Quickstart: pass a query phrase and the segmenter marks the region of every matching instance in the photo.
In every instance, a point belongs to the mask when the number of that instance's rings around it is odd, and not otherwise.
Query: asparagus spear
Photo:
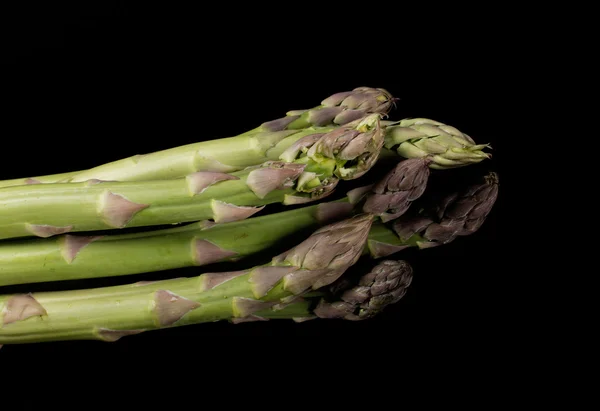
[[[345,275],[329,287],[331,295],[322,297],[313,311],[315,316],[319,318],[340,318],[353,321],[369,319],[381,312],[386,306],[397,303],[405,294],[412,281],[413,275],[412,267],[405,260],[382,260],[370,272],[357,278],[350,275]]]
[[[414,118],[412,119],[405,119],[395,123],[391,122],[385,122],[386,129],[385,144],[386,149],[395,149],[399,155],[405,158],[431,158],[431,168],[437,169],[454,168],[480,162],[491,156],[482,150],[490,145],[486,144],[476,144],[470,136],[453,127],[434,120],[423,118]]]
[[[396,218],[407,210],[410,203],[423,193],[429,177],[428,161],[420,159],[409,159],[399,163],[375,185],[351,190],[346,197],[339,200],[223,224],[216,224],[205,221],[167,229],[131,234],[96,236],[67,234],[45,239],[22,240],[0,243],[0,286],[29,283],[126,275],[201,265],[237,259],[271,248],[283,239],[347,217],[362,210],[382,219]]]
[[[467,184],[459,190],[452,189],[444,193],[434,193],[428,198],[422,199],[425,204],[419,209],[414,208],[391,223],[395,236],[387,229],[376,226],[372,229],[369,238],[369,246],[373,255],[380,257],[384,257],[409,246],[416,246],[422,249],[447,244],[459,237],[473,234],[481,227],[495,204],[499,191],[499,178],[496,172],[490,172],[473,183]]]
[[[286,252],[273,258],[270,263],[232,273],[208,273],[196,277],[138,284],[138,292],[113,296],[108,287],[107,293],[83,290],[0,296],[0,344],[28,343],[45,341],[94,339],[108,341],[114,341],[123,336],[155,329],[231,319],[245,319],[276,305],[294,302],[292,297],[333,284],[349,267],[357,262],[364,248],[373,218],[371,214],[362,214],[322,227],[305,240]]]
[[[476,232],[483,224],[494,205],[498,195],[499,178],[496,172],[490,172],[477,182],[469,185],[461,190],[447,193],[440,199],[435,197],[430,199],[430,206],[404,216],[394,221],[393,228],[400,240],[415,244],[420,248],[428,248],[450,243],[458,237],[470,235]]]
[[[246,218],[258,212],[268,203],[296,204],[316,200],[330,194],[340,179],[355,179],[367,172],[376,162],[383,144],[379,115],[373,114],[328,133],[305,137],[282,154],[283,161],[272,161],[231,174],[208,172],[198,172],[181,179],[131,182],[96,182],[33,185],[8,187],[0,191],[0,239],[33,236],[45,237],[70,232],[102,230],[116,228],[148,226],[188,222],[212,218],[216,222],[229,222]]]
[[[387,114],[394,100],[387,90],[379,88],[360,87],[348,92],[337,93],[322,101],[320,105],[312,109],[289,111],[285,117],[264,123],[253,129],[234,137],[209,140],[127,158],[101,165],[88,170],[45,176],[0,181],[0,187],[28,184],[65,182],[84,182],[91,179],[125,181],[134,181],[178,178],[199,171],[224,172],[228,173],[277,159],[284,150],[299,139],[308,135],[320,134],[332,131],[338,126],[347,124],[372,113]]]
[[[230,322],[235,324],[256,321],[291,319],[298,323],[317,318],[326,319],[343,319],[353,321],[363,320],[372,318],[390,305],[398,302],[406,293],[412,281],[413,273],[412,267],[405,261],[383,260],[376,265],[370,272],[361,276],[356,275],[356,265],[350,268],[351,273],[347,273],[322,292],[305,293],[303,296],[294,298],[289,302],[264,309],[244,317],[229,318]],[[108,332],[104,329],[102,341],[113,342],[124,336],[134,334],[130,332]],[[133,284],[132,289],[140,286]],[[113,298],[119,298],[118,295],[112,295]],[[28,298],[29,302],[35,305],[32,300]],[[350,278],[347,274],[353,274]]]
[[[406,208],[404,212],[386,225],[382,220],[391,213],[388,211],[381,220],[374,223],[371,228],[365,253],[369,253],[373,258],[383,258],[409,247],[416,247],[423,249],[450,243],[459,237],[473,234],[482,226],[493,207],[497,199],[499,187],[499,178],[496,172],[491,172],[483,176],[459,182],[458,187],[447,187],[437,192],[433,191],[430,195],[420,199],[420,207]],[[368,196],[368,192],[357,188],[358,194],[351,193],[355,200],[362,194]],[[368,199],[363,207],[363,211],[368,212],[374,203]],[[421,191],[418,184],[406,192]],[[394,203],[390,209],[403,208]],[[414,178],[419,178],[419,172],[411,174]],[[386,203],[377,198],[375,204]]]
[[[342,277],[321,292],[307,293],[287,304],[279,304],[242,319],[231,319],[235,323],[250,321],[266,321],[272,319],[292,319],[297,322],[302,322],[313,319],[343,319],[353,321],[358,321],[373,318],[388,306],[397,303],[405,295],[413,277],[413,271],[408,262],[401,260],[383,260],[374,266],[367,274],[363,274],[358,266],[351,267]]]

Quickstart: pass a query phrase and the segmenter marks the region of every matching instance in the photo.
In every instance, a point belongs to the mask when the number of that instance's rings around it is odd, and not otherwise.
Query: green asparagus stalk
[[[350,278],[347,273],[338,280],[330,285],[326,291],[307,293],[288,302],[263,309],[244,317],[235,317],[227,319],[232,323],[236,324],[248,322],[290,319],[299,322],[320,318],[325,319],[341,319],[355,321],[370,319],[382,311],[388,306],[397,303],[406,293],[412,281],[413,273],[412,267],[405,261],[383,260],[376,265],[370,272],[359,277],[355,276],[356,266],[351,267],[349,271],[353,271]],[[102,341],[115,342],[123,336],[131,335],[131,332],[108,332],[104,330]],[[106,288],[104,295],[119,299],[119,295],[112,295]],[[139,292],[139,284],[130,287]],[[81,296],[73,296],[75,300]]]
[[[181,223],[209,219],[218,223],[244,219],[260,211],[268,203],[296,204],[317,200],[330,194],[340,179],[348,180],[358,178],[368,171],[376,162],[383,144],[379,115],[373,114],[328,133],[306,137],[281,154],[283,161],[270,161],[259,166],[228,174],[212,172],[197,172],[180,179],[131,182],[97,182],[44,184],[9,187],[0,190],[0,239],[30,236],[46,237],[65,233]]]
[[[348,217],[354,213],[367,212],[384,220],[391,216],[396,218],[407,210],[410,204],[423,193],[429,177],[428,161],[419,159],[411,159],[400,162],[375,185],[352,190],[342,199],[224,224],[205,221],[167,229],[139,233],[98,236],[65,234],[50,238],[0,242],[0,286],[30,283],[128,275],[194,266],[200,266],[218,262],[236,260],[274,247],[283,239],[316,229],[321,226]],[[372,231],[379,224],[378,220],[372,225]]]
[[[470,136],[453,127],[434,120],[423,118],[414,118],[412,119],[405,119],[398,122],[385,122],[386,129],[385,144],[386,149],[395,149],[400,156],[406,158],[431,158],[431,167],[435,169],[442,169],[459,167],[480,162],[491,155],[481,150],[489,148],[489,144],[476,144]]]
[[[290,302],[277,304],[243,317],[233,317],[227,319],[234,324],[258,321],[280,320],[284,319],[299,322],[320,318],[325,319],[341,319],[353,321],[358,321],[372,318],[390,305],[397,303],[405,294],[412,281],[413,272],[411,267],[406,261],[383,260],[368,273],[357,278],[348,279],[344,276],[330,286],[327,291],[307,293],[301,296],[293,297]],[[108,342],[114,342],[124,336],[138,333],[129,331],[113,332],[101,329],[99,339]],[[350,271],[357,271],[354,265]]]
[[[364,248],[373,218],[371,214],[362,214],[322,227],[292,249],[273,258],[270,263],[231,273],[208,273],[196,277],[138,284],[138,292],[114,296],[109,290],[106,294],[81,290],[0,296],[0,344],[28,343],[61,340],[83,340],[90,339],[114,341],[125,335],[135,334],[149,330],[230,319],[247,319],[258,313],[275,306],[293,302],[294,298],[312,290],[316,290],[334,283],[346,270],[357,262]]]
[[[288,112],[285,117],[264,123],[253,129],[234,137],[215,139],[185,145],[142,155],[138,155],[101,165],[88,170],[45,176],[0,181],[0,187],[28,184],[49,183],[84,182],[88,180],[135,181],[179,178],[198,171],[229,173],[270,161],[277,160],[282,152],[296,141],[305,136],[325,133],[370,114],[387,114],[392,106],[394,99],[386,90],[366,87],[360,87],[348,92],[337,93],[322,101],[320,105],[308,110],[296,110]]]

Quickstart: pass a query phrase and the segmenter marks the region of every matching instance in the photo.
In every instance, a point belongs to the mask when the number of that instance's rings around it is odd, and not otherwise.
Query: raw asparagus
[[[415,244],[421,248],[428,248],[450,243],[458,237],[474,234],[481,227],[495,204],[499,190],[499,178],[497,173],[490,172],[478,181],[460,190],[448,193],[434,193],[431,198],[423,200],[429,200],[429,206],[406,214],[394,221],[393,228],[400,240]]]
[[[0,187],[28,184],[68,182],[83,182],[94,179],[120,181],[134,181],[178,178],[199,171],[208,171],[229,173],[277,159],[284,150],[299,139],[308,135],[320,134],[332,131],[338,126],[347,124],[372,113],[387,114],[392,106],[394,99],[386,90],[379,88],[360,87],[348,92],[337,93],[322,101],[320,105],[312,109],[289,111],[285,117],[264,123],[256,128],[234,137],[208,140],[159,151],[143,155],[138,155],[101,165],[88,170],[45,176],[0,181]]]
[[[458,188],[453,187],[433,193],[419,200],[419,206],[410,208],[407,212],[387,224],[374,222],[369,233],[368,244],[368,253],[374,258],[381,258],[389,256],[409,247],[416,247],[423,249],[450,243],[459,237],[473,234],[482,226],[493,207],[498,196],[499,184],[499,178],[497,173],[491,172],[482,177],[478,176],[475,182],[471,181],[461,182]]]
[[[275,305],[242,318],[236,317],[227,319],[232,323],[236,324],[248,322],[289,319],[299,322],[320,318],[325,319],[341,319],[355,321],[370,319],[384,310],[387,306],[397,303],[406,293],[412,281],[413,275],[412,267],[405,261],[383,260],[376,265],[369,273],[357,276],[357,266],[350,267],[351,273],[347,273],[324,290],[305,294],[300,297],[293,298],[290,302]],[[133,334],[130,332],[100,332],[102,341],[114,342],[124,336]],[[112,295],[113,298],[119,298],[119,295]],[[135,289],[138,285],[134,285],[130,288]]]
[[[272,248],[283,239],[316,229],[320,226],[348,217],[354,213],[365,211],[386,221],[391,217],[397,218],[407,210],[410,204],[423,193],[430,173],[427,160],[411,159],[400,162],[375,185],[351,190],[346,197],[338,200],[224,224],[217,224],[205,221],[167,229],[131,234],[96,236],[67,234],[45,239],[34,239],[0,242],[0,286],[29,283],[127,275],[193,266],[199,266],[217,262],[235,260]],[[374,251],[381,249],[383,245],[374,244]],[[375,221],[372,230],[380,223]]]
[[[357,278],[352,271],[343,276],[329,287],[329,295],[322,297],[317,305],[313,310],[314,315],[319,318],[339,318],[356,321],[372,318],[389,305],[397,303],[406,293],[412,281],[413,275],[412,267],[405,260],[382,260],[370,272]]]
[[[305,137],[287,149],[280,157],[285,161],[270,161],[258,166],[229,174],[213,172],[197,172],[180,179],[114,182],[56,183],[9,187],[0,190],[0,239],[30,236],[46,237],[65,233],[181,223],[213,218],[216,223],[244,219],[260,211],[265,205],[270,203],[297,204],[323,198],[331,193],[340,179],[348,180],[358,178],[368,171],[376,162],[383,144],[379,115],[374,114],[350,123],[329,133]]]
[[[237,272],[204,274],[197,277],[168,280],[150,283],[138,283],[136,293],[113,295],[108,287],[106,294],[83,290],[0,296],[0,344],[26,343],[59,340],[97,339],[107,341],[114,341],[123,336],[154,329],[231,319],[246,319],[269,308],[293,302],[294,298],[312,290],[316,290],[334,283],[346,270],[357,262],[365,246],[373,215],[362,214],[322,227],[295,247],[273,258],[270,263]]]
[[[386,127],[385,144],[386,149],[394,149],[403,158],[431,158],[431,167],[435,169],[455,168],[479,162],[491,156],[482,149],[489,148],[489,144],[478,144],[468,135],[453,127],[434,120],[423,118],[415,118],[411,119],[405,119],[398,122],[384,122]]]
[[[372,318],[383,311],[386,307],[401,300],[412,282],[413,271],[409,263],[403,260],[384,260],[379,262],[366,274],[360,271],[363,267],[353,266],[340,278],[325,289],[307,293],[286,304],[278,304],[242,319],[235,318],[230,321],[236,323],[255,321],[267,321],[271,319],[292,319],[297,322],[302,322],[313,319],[341,319],[353,321],[359,321]]]
[[[237,260],[276,246],[283,239],[316,228],[324,224],[347,217],[353,213],[368,210],[374,213],[369,197],[379,195],[373,187],[353,189],[342,199],[232,223],[214,225],[206,222],[152,232],[100,237],[65,235],[56,238],[0,243],[0,286],[40,282],[117,276],[204,265],[217,262]],[[397,197],[392,189],[386,194],[397,199],[379,218],[406,208],[408,212],[387,223],[378,218],[372,224],[364,252],[374,258],[387,257],[409,247],[427,248],[451,242],[458,237],[474,233],[481,227],[495,203],[498,193],[498,177],[496,173],[489,173],[479,181],[457,190],[453,188],[423,199],[421,207],[409,209],[402,201],[412,203],[411,196]],[[415,160],[406,160],[402,163],[411,163],[415,166],[408,169],[403,181],[413,181],[413,185],[398,191],[417,192],[422,181],[422,169]],[[399,185],[388,179],[401,167],[402,162],[383,179],[388,186]]]

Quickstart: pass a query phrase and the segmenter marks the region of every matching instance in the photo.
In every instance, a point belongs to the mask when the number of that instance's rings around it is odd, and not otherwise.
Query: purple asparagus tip
[[[384,260],[378,264],[368,273],[353,281],[350,277],[344,277],[329,287],[333,295],[328,299],[321,299],[313,313],[321,318],[339,318],[356,321],[371,318],[379,313],[386,307],[399,301],[405,294],[412,281],[413,275],[412,267],[405,261]]]

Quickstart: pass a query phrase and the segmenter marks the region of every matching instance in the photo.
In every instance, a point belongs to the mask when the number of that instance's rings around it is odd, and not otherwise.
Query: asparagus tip
[[[386,307],[399,301],[405,294],[412,281],[413,275],[412,267],[405,260],[384,260],[378,264],[368,273],[360,278],[357,284],[351,287],[347,284],[349,280],[341,279],[341,285],[335,285],[331,287],[337,296],[335,301],[328,301],[322,298],[313,313],[320,318],[339,318],[356,321],[371,318],[382,311]]]

